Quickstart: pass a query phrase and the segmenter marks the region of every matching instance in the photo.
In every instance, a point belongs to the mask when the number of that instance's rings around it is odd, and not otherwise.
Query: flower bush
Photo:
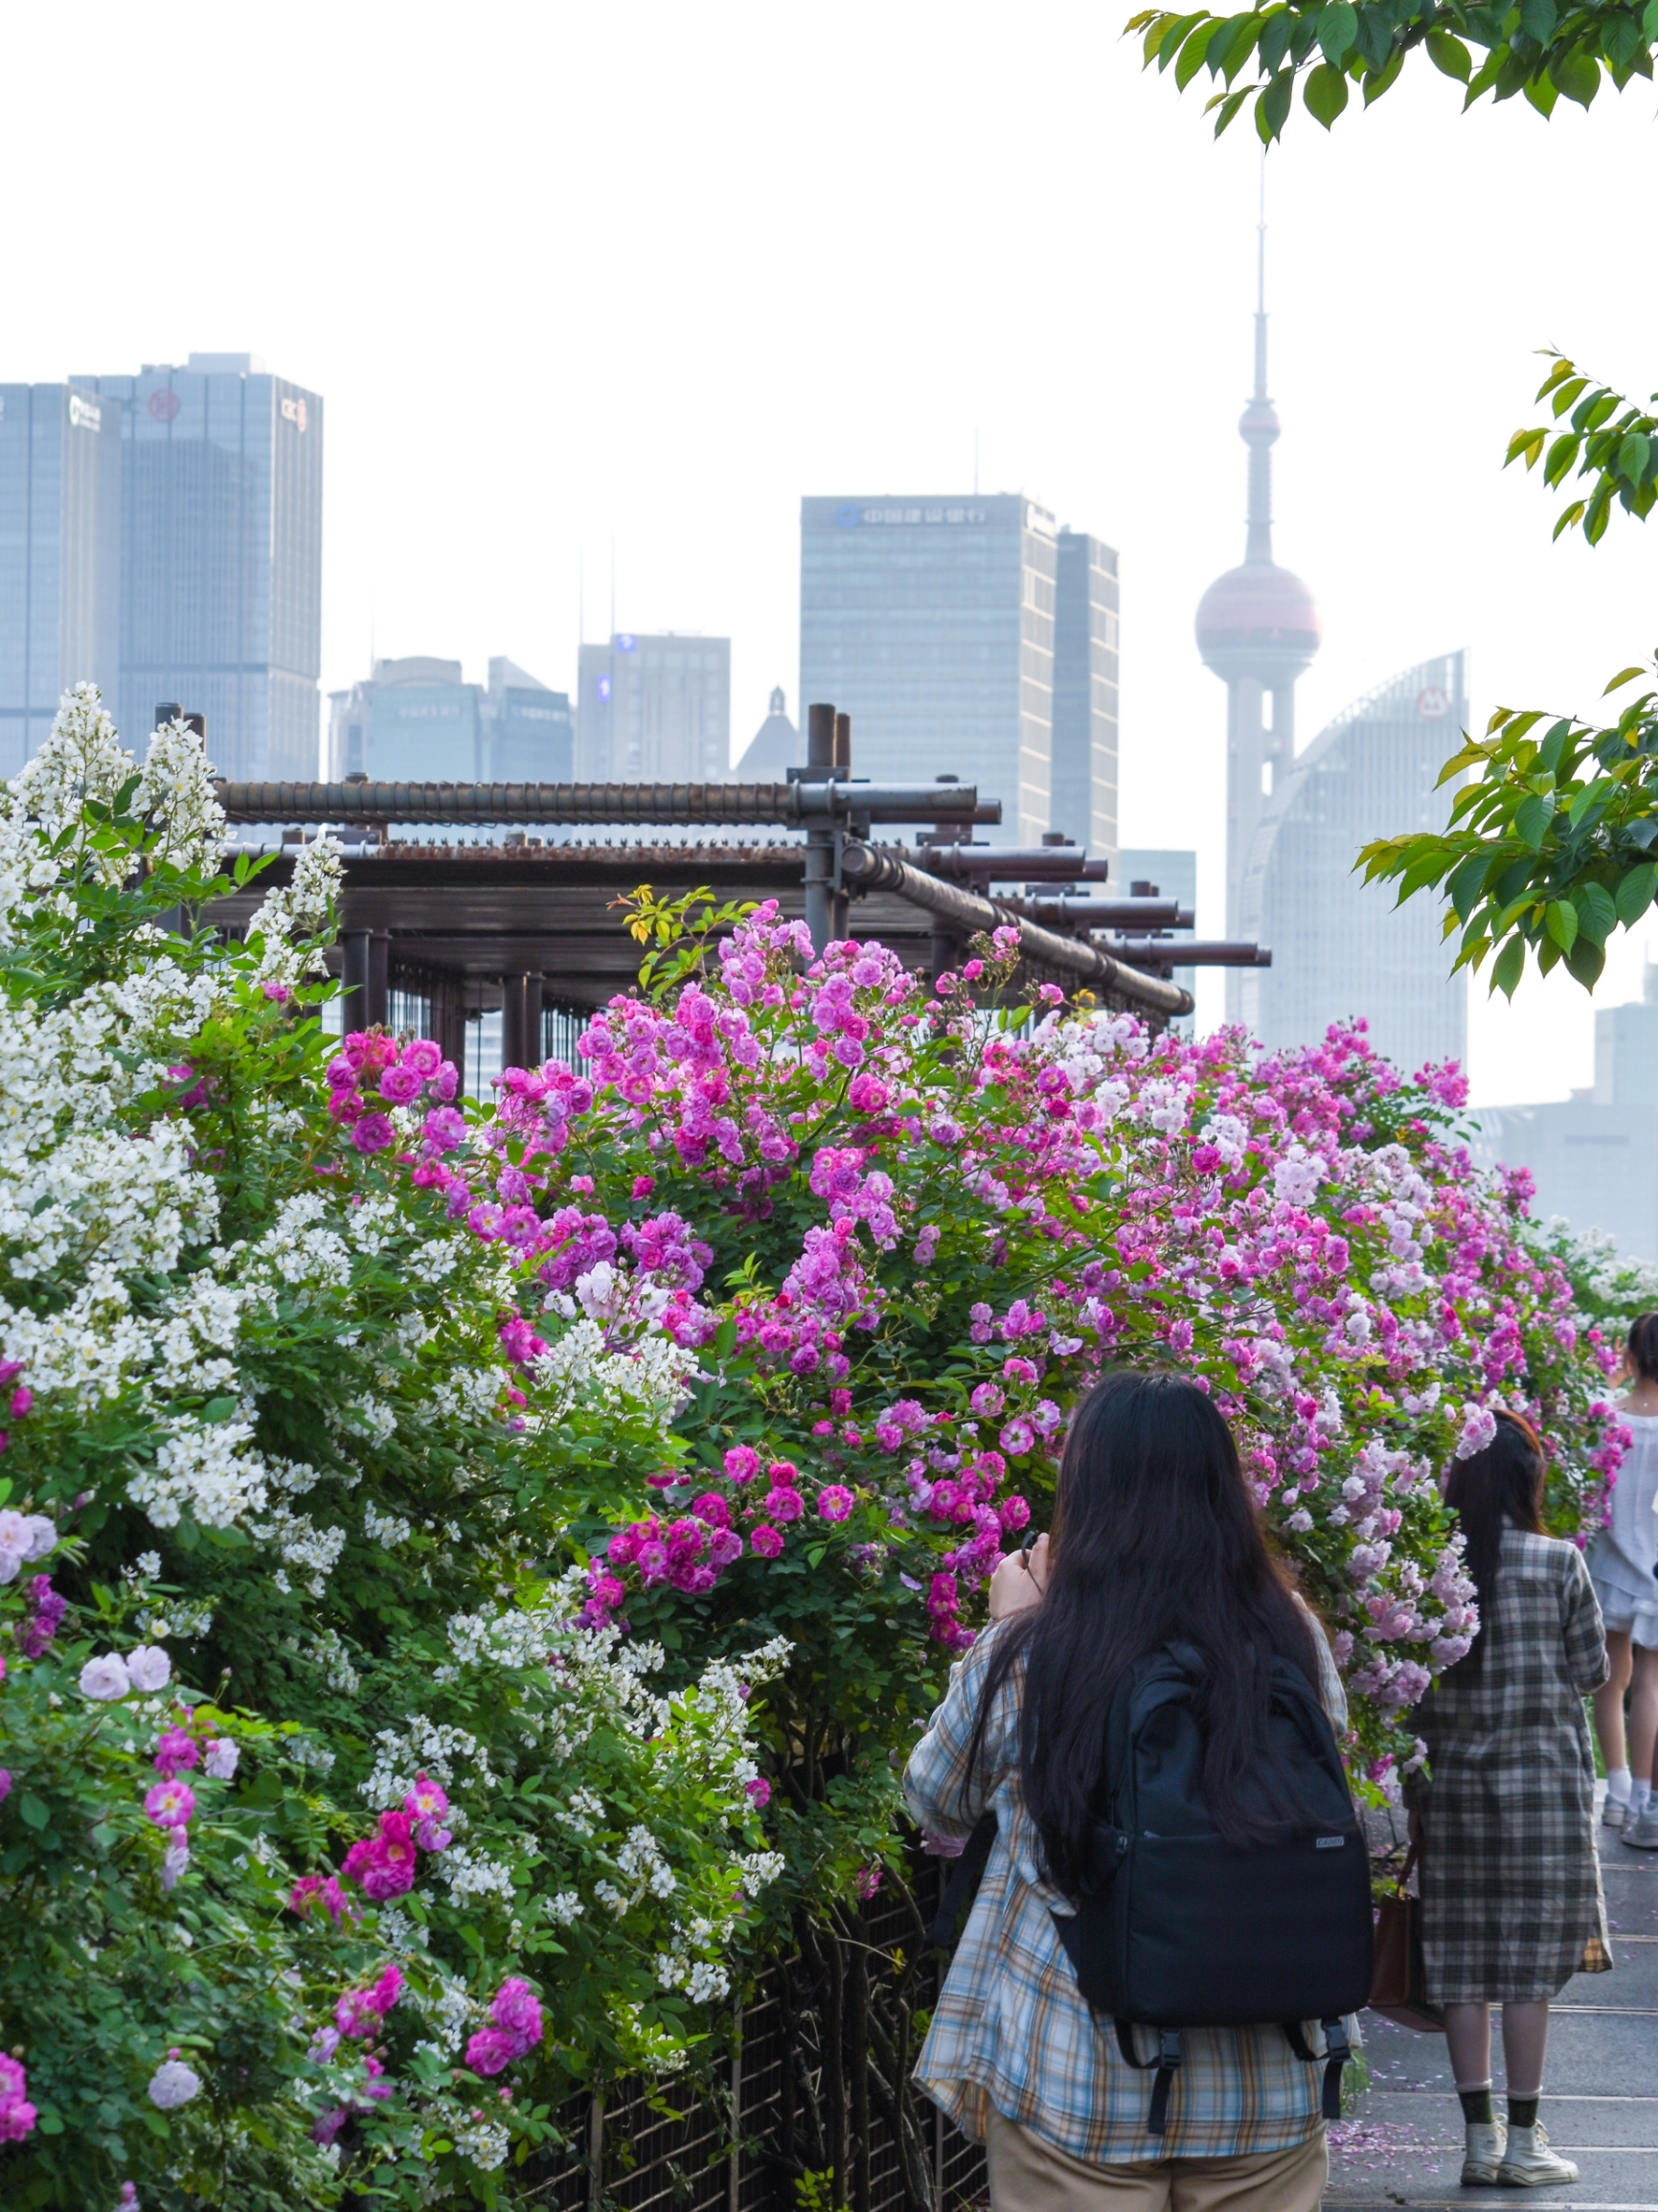
[[[0,1038],[14,1075],[0,1111],[0,1881],[16,1935],[0,1961],[0,2195],[22,2205],[514,2204],[544,2178],[569,2086],[693,2064],[794,1913],[902,1878],[895,1770],[981,1614],[984,1583],[1005,1545],[1046,1520],[1070,1402],[1105,1362],[1162,1360],[1197,1375],[1235,1423],[1267,1523],[1329,1624],[1353,1692],[1353,1769],[1378,1791],[1417,1754],[1409,1706],[1477,1629],[1437,1470],[1484,1439],[1495,1404],[1524,1405],[1551,1440],[1555,1525],[1592,1523],[1622,1445],[1600,1393],[1611,1358],[1581,1267],[1526,1220],[1519,1179],[1481,1177],[1456,1136],[1456,1072],[1402,1080],[1351,1029],[1307,1051],[1263,1055],[1243,1037],[1151,1038],[1132,1019],[1016,992],[1008,932],[933,990],[876,944],[811,948],[779,914],[635,903],[647,981],[590,1024],[578,1065],[505,1070],[493,1105],[470,1104],[430,1039],[322,1032],[335,854],[312,844],[238,941],[173,925],[218,896],[222,819],[199,747],[174,725],[134,764],[86,688],[0,805]]]

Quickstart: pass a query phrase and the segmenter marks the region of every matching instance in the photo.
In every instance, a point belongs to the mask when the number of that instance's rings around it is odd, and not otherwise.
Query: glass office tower
[[[121,641],[117,718],[130,745],[152,726],[156,703],[168,699],[206,716],[210,758],[233,779],[309,779],[318,772],[323,407],[319,397],[266,372],[256,355],[192,353],[186,367],[147,366],[139,376],[77,379],[123,409]]]
[[[48,733],[62,693],[80,680],[97,682],[114,712],[118,681],[122,451],[120,408],[70,384],[0,385],[0,776],[15,775]]]
[[[806,497],[802,504],[801,705],[827,700],[852,716],[853,772],[880,780],[925,781],[950,773],[1004,803],[1003,826],[984,833],[1004,843],[1033,843],[1054,825],[1056,630],[1060,535],[1048,512],[1020,494],[917,499]],[[1095,741],[1090,703],[1088,743]]]
[[[1361,846],[1379,832],[1443,832],[1454,791],[1437,785],[1441,769],[1467,726],[1466,662],[1459,650],[1405,671],[1353,704],[1279,772],[1245,859],[1240,890],[1239,935],[1272,949],[1272,968],[1238,969],[1242,1021],[1269,1047],[1317,1044],[1329,1024],[1365,1015],[1372,1044],[1408,1074],[1429,1061],[1466,1060],[1466,977],[1450,973],[1455,949],[1442,939],[1442,909],[1428,897],[1397,905],[1393,882],[1366,882],[1354,867]]]
[[[617,631],[607,643],[582,643],[579,648],[576,736],[576,776],[583,781],[709,782],[726,778],[730,756],[730,639],[673,633],[651,635]]]
[[[1119,615],[1118,558],[1115,550],[1085,533],[1062,529],[1057,536],[1050,828],[1108,861],[1115,880],[1118,830],[1118,692]]]

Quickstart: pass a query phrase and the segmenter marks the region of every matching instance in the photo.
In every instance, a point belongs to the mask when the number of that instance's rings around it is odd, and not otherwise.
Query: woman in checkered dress
[[[1608,1665],[1599,1606],[1579,1549],[1544,1534],[1539,1516],[1546,1460],[1530,1424],[1504,1411],[1485,1450],[1453,1464],[1445,1491],[1465,1533],[1483,1624],[1469,1654],[1442,1676],[1418,1717],[1430,1765],[1413,1790],[1413,1830],[1420,1836],[1422,1925],[1426,1994],[1445,2009],[1449,2051],[1469,2136],[1464,2181],[1532,2185],[1577,2180],[1577,2168],[1549,2150],[1536,2119],[1550,2000],[1575,1973],[1610,1968],[1595,1838],[1593,1757],[1583,1699],[1606,1679]],[[1501,2002],[1509,2100],[1507,2133],[1490,2109],[1490,2005]]]

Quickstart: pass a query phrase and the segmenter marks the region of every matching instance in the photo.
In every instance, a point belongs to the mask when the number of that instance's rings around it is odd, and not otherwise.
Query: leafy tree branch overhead
[[[1391,88],[1415,54],[1465,87],[1465,107],[1488,93],[1499,101],[1521,94],[1546,118],[1562,96],[1587,109],[1606,78],[1621,91],[1636,75],[1651,80],[1653,48],[1658,44],[1658,0],[1638,8],[1620,4],[1561,7],[1556,0],[1524,0],[1520,6],[1469,6],[1459,0],[1288,1],[1230,15],[1157,9],[1141,11],[1125,27],[1142,34],[1145,63],[1172,73],[1182,91],[1205,69],[1215,89],[1207,104],[1219,134],[1251,103],[1258,130],[1266,144],[1279,138],[1288,118],[1298,78],[1306,110],[1328,130],[1357,90],[1367,107]]]
[[[1469,739],[1442,772],[1442,785],[1475,771],[1454,797],[1447,832],[1377,839],[1359,855],[1368,880],[1397,880],[1400,901],[1434,886],[1447,896],[1446,939],[1462,931],[1455,967],[1480,967],[1493,951],[1490,985],[1512,996],[1531,949],[1542,973],[1560,964],[1591,991],[1602,971],[1608,936],[1647,914],[1658,886],[1658,693],[1644,691],[1606,727],[1593,727],[1538,710],[1497,709],[1482,741]],[[1591,545],[1601,541],[1616,504],[1644,520],[1658,497],[1658,420],[1556,353],[1536,398],[1548,400],[1559,430],[1523,427],[1510,439],[1507,459],[1541,467],[1548,489],[1558,491],[1574,475],[1580,491],[1560,512],[1553,535],[1579,526]],[[1636,665],[1614,675],[1605,693],[1618,692],[1647,672]]]

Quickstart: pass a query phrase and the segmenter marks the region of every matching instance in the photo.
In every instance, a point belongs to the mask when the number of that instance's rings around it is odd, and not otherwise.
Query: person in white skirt
[[[1608,1780],[1603,1818],[1632,1847],[1658,1852],[1658,1801],[1652,1794],[1654,1745],[1658,1735],[1658,1311],[1641,1315],[1630,1325],[1621,1376],[1627,1386],[1616,1404],[1632,1439],[1616,1477],[1608,1524],[1597,1534],[1587,1561],[1603,1619],[1611,1670],[1608,1681],[1595,1696],[1596,1727]],[[1624,1701],[1630,1692],[1626,1733]]]

